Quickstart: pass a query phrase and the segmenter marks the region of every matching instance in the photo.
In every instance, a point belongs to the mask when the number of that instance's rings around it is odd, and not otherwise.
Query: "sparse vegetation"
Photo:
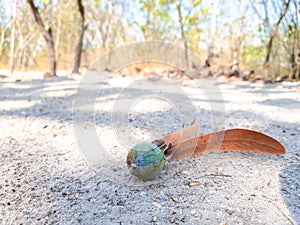
[[[97,57],[114,48],[138,41],[161,40],[177,44],[198,54],[201,59],[214,58],[213,72],[217,71],[227,73],[231,72],[232,65],[237,65],[240,71],[246,71],[255,70],[256,74],[271,79],[288,75],[290,79],[299,79],[300,75],[299,55],[300,51],[300,29],[299,25],[300,7],[300,2],[296,0],[284,0],[280,1],[268,0],[259,1],[255,0],[231,1],[220,0],[216,1],[205,1],[201,0],[187,1],[160,0],[156,1],[142,0],[111,0],[107,1],[95,0],[80,1],[26,0],[0,1],[0,57],[2,69],[19,70],[48,70],[55,74],[56,68],[78,72],[78,64],[85,67],[91,64]]]

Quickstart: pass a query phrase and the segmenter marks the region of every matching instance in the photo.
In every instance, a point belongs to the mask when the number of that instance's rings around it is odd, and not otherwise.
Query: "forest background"
[[[236,71],[239,75],[244,73],[250,76],[261,76],[265,78],[274,80],[283,77],[287,79],[300,79],[300,27],[299,23],[300,9],[300,1],[294,0],[235,0],[231,1],[219,0],[214,1],[210,0],[179,1],[165,0],[88,0],[84,1],[50,0],[0,0],[0,69],[8,69],[12,75],[15,70],[27,71],[38,70],[46,71],[55,76],[58,70],[67,70],[74,73],[79,73],[82,68],[90,66],[98,57],[118,47],[128,44],[142,41],[157,40],[165,41],[182,47],[195,53],[210,66],[210,74],[218,73],[222,74]]]

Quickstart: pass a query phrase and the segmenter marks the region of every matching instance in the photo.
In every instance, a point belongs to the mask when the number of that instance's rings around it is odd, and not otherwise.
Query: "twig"
[[[212,177],[210,176],[217,177],[232,177],[232,175],[224,174],[209,174],[201,176],[198,178],[208,177]]]
[[[275,206],[282,214],[292,225],[296,225],[295,224],[288,215],[285,214],[276,204],[269,200],[268,202]]]

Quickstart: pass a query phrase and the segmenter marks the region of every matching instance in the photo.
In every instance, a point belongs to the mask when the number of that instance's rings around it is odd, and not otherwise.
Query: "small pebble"
[[[201,183],[198,181],[192,181],[188,183],[188,186],[192,187],[197,186],[199,186]]]
[[[178,203],[179,201],[180,200],[176,197],[172,197],[173,202]]]
[[[156,222],[157,220],[157,216],[153,216],[152,218],[152,222]]]
[[[159,203],[155,202],[152,204],[153,209],[154,208],[161,208],[162,207]]]

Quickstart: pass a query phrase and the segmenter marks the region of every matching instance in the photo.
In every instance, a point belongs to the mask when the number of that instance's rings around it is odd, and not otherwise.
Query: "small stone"
[[[159,203],[155,202],[152,204],[153,209],[154,208],[161,208],[162,207]]]
[[[180,200],[176,197],[172,197],[172,201],[176,203],[180,202],[178,201]]]
[[[182,219],[181,217],[181,222],[185,223],[186,222],[186,218],[185,215]]]
[[[21,148],[17,149],[16,148],[16,152],[20,153],[21,152],[24,150]]]
[[[201,183],[198,181],[192,181],[188,183],[188,186],[192,187],[197,186],[199,186]]]
[[[189,172],[187,171],[182,171],[181,173],[184,175],[189,175]]]
[[[79,193],[76,193],[75,196],[76,199],[80,199],[81,197]]]
[[[156,222],[157,220],[157,216],[153,216],[152,218],[152,222]]]

